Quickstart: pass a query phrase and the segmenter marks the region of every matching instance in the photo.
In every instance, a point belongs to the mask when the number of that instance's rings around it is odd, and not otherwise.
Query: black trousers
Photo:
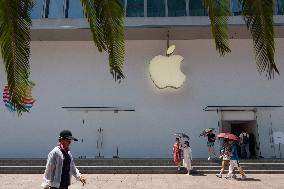
[[[59,187],[61,188],[50,187],[50,189],[68,189],[68,187]]]

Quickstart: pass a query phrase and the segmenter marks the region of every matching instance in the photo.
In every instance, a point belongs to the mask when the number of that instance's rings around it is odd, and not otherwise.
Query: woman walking
[[[191,170],[192,170],[191,162],[192,160],[192,151],[189,145],[189,142],[187,141],[185,141],[185,147],[183,149],[183,164],[185,168],[186,168],[188,172],[187,175],[189,175]]]
[[[178,166],[178,170],[180,170],[181,160],[181,147],[180,143],[179,138],[176,138],[176,142],[173,146],[173,159],[176,165]]]

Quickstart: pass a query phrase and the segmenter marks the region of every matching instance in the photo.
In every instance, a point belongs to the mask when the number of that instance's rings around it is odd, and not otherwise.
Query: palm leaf
[[[98,48],[99,51],[102,52],[102,50],[107,51],[109,55],[109,60],[110,72],[115,80],[121,81],[124,77],[122,70],[123,65],[124,61],[124,30],[123,17],[124,11],[120,0],[81,0],[82,5],[83,7],[92,32],[94,42]]]
[[[257,68],[260,73],[266,72],[266,76],[270,79],[274,77],[274,71],[279,74],[277,67],[274,60],[275,48],[274,34],[273,23],[273,14],[274,0],[240,0],[243,9],[243,13],[246,24],[252,35],[255,53]]]
[[[29,65],[30,51],[30,28],[31,26],[30,11],[34,4],[32,0],[0,0],[0,39],[1,51],[5,67],[7,74],[7,80],[12,104],[16,109],[19,114],[28,111],[24,106],[24,99],[30,92],[30,90],[33,85],[31,81],[29,81],[30,69]]]
[[[216,49],[219,51],[220,55],[224,56],[226,52],[227,53],[231,52],[229,45],[228,24],[228,16],[230,15],[229,0],[203,0],[204,7],[205,6],[208,10],[208,12],[211,24],[211,32],[215,41]]]

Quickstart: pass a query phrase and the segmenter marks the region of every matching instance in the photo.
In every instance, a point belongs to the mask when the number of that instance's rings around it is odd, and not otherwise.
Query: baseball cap
[[[62,138],[71,140],[78,141],[78,139],[73,137],[71,131],[69,130],[62,130],[60,133],[59,139],[60,138]]]

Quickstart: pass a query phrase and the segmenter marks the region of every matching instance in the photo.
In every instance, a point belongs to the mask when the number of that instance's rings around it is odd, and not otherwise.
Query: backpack
[[[249,139],[247,134],[245,134],[247,133],[243,134],[243,144],[249,144]]]

